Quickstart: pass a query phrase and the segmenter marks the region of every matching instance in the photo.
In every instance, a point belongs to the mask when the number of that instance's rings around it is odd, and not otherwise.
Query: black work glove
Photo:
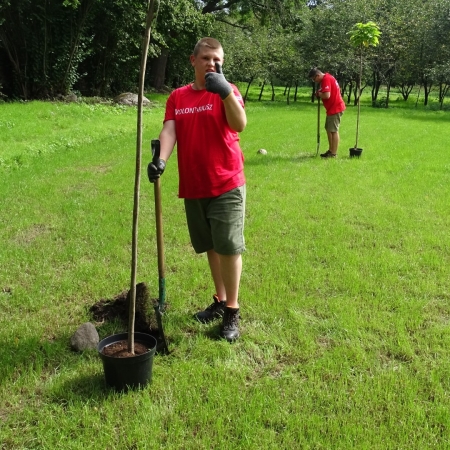
[[[205,87],[207,91],[214,93],[219,94],[223,101],[232,91],[232,87],[225,78],[222,72],[222,67],[217,61],[215,64],[216,72],[209,72],[205,74],[205,80],[206,82]]]
[[[156,165],[153,161],[148,164],[147,171],[148,177],[150,182],[153,183],[162,175],[165,169],[166,165],[165,161],[162,159],[158,158]]]

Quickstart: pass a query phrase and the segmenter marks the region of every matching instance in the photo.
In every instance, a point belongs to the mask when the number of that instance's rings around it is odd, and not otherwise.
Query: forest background
[[[304,0],[160,0],[158,15],[154,22],[145,84],[147,89],[168,90],[191,81],[192,73],[188,58],[197,40],[204,36],[214,36],[222,42],[225,50],[225,75],[230,82],[273,86],[286,86],[287,100],[296,100],[298,86],[308,85],[307,75],[311,67],[317,66],[335,75],[339,82],[347,103],[356,105],[358,98],[359,60],[350,43],[348,33],[355,23],[372,20],[377,23],[382,33],[379,47],[366,49],[361,87],[371,94],[373,106],[389,107],[391,88],[396,87],[405,101],[418,87],[424,106],[428,104],[430,91],[435,91],[441,110],[450,84],[450,0]],[[146,11],[146,0],[19,0],[0,0],[0,100],[55,99],[73,92],[79,96],[110,97],[120,93],[137,91],[140,51]]]

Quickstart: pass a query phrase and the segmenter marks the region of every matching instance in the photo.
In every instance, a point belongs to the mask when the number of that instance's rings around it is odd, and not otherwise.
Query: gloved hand
[[[232,87],[225,78],[222,72],[222,67],[217,61],[215,64],[216,72],[209,72],[205,74],[205,79],[206,83],[205,86],[206,90],[210,92],[219,94],[223,101],[232,91]]]
[[[147,172],[148,176],[150,182],[153,183],[162,175],[165,169],[166,165],[165,161],[164,160],[159,158],[156,164],[152,162],[149,163],[147,168]]]

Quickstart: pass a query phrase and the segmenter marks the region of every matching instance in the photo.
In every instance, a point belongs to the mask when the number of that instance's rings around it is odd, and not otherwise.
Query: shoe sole
[[[193,316],[193,317],[195,320],[203,324],[207,324],[218,320],[222,319],[222,316],[214,317],[215,318],[203,319],[199,318],[195,313]]]

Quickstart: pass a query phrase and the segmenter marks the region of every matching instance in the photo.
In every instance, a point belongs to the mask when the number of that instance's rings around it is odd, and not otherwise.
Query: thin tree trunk
[[[140,186],[140,174],[142,146],[142,129],[144,84],[148,51],[150,40],[151,30],[151,26],[154,16],[157,12],[159,4],[159,0],[148,0],[148,4],[146,24],[145,35],[142,42],[142,48],[141,63],[139,81],[138,104],[137,129],[136,157],[135,178],[133,219],[132,240],[131,280],[129,310],[128,335],[128,352],[134,355],[134,340],[135,318],[136,288],[137,255],[138,222],[139,208]]]
[[[415,106],[417,109],[418,103],[419,98],[422,85],[420,83],[419,88],[416,100]]]
[[[358,98],[357,107],[358,105],[357,115],[356,136],[355,149],[358,148],[358,138],[359,132],[360,112],[361,87],[362,69],[362,61],[363,63],[362,54],[362,50],[361,48],[360,61],[360,74],[358,82]]]
[[[152,59],[152,64],[150,69],[152,81],[151,86],[157,90],[161,90],[163,88],[165,80],[165,75],[168,57],[169,53],[169,49],[165,48],[161,48],[161,54],[156,58]]]
[[[252,76],[249,81],[247,85],[246,91],[244,97],[243,102],[244,100],[244,104],[247,100],[249,90],[254,78],[254,76]]]
[[[259,95],[258,101],[262,101],[261,100],[263,93],[265,85],[265,79],[262,83],[261,88]]]

